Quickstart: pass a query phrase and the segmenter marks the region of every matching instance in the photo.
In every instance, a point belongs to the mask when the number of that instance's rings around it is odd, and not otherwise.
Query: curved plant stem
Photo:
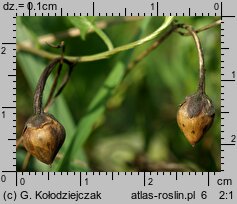
[[[191,26],[186,25],[182,27],[188,30],[188,31],[192,36],[195,42],[198,53],[199,63],[199,80],[198,91],[200,91],[203,95],[205,92],[205,74],[204,57],[203,50],[201,44],[199,37],[198,37],[196,32],[195,31]]]
[[[170,25],[174,17],[170,16],[171,17],[166,17],[166,18],[163,24],[155,31],[149,35],[141,39],[131,43],[115,48],[111,50],[92,55],[88,56],[64,56],[64,60],[65,59],[73,63],[84,62],[94,61],[104,59],[110,57],[110,56],[118,53],[124,51],[134,48],[140,45],[150,41],[154,39],[166,28]],[[41,50],[19,44],[17,46],[17,50],[20,51],[25,51],[42,57],[51,60],[61,56],[60,55],[54,54]]]
[[[34,96],[34,112],[35,114],[39,114],[43,113],[42,102],[43,91],[46,83],[47,79],[54,68],[57,64],[61,62],[61,58],[56,58],[47,66],[41,75],[37,85],[36,88]]]
[[[72,68],[74,64],[67,60],[60,57],[59,58],[55,58],[45,69],[41,75],[37,85],[36,88],[34,96],[34,113],[36,114],[40,114],[44,112],[42,105],[42,103],[43,91],[47,80],[50,74],[55,67],[58,63],[65,63],[69,66],[69,71],[65,78],[64,78],[63,82],[58,91],[54,97],[51,96],[48,100],[46,108],[47,106],[47,109],[49,105],[52,104],[52,100],[60,94],[62,90],[65,86],[71,73],[72,69]],[[53,87],[54,89],[56,88],[54,87]],[[62,61],[63,59],[63,62]]]
[[[114,48],[112,43],[110,39],[103,31],[99,29],[95,26],[93,26],[94,28],[94,30],[97,34],[103,41],[106,45],[108,49],[109,50],[113,50],[113,48]]]

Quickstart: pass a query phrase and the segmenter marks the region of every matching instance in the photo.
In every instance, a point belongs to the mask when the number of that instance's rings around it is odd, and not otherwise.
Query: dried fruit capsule
[[[70,62],[66,61],[62,58],[56,58],[46,67],[41,76],[38,82],[34,96],[34,115],[28,119],[25,125],[22,135],[22,141],[24,146],[28,152],[39,160],[47,164],[52,164],[59,150],[63,144],[66,136],[65,130],[63,126],[55,119],[53,115],[44,112],[42,105],[42,98],[45,85],[47,79],[52,71],[56,65],[60,63],[59,69],[61,69],[63,61],[69,65],[69,71],[71,74],[72,65]],[[55,88],[58,77],[56,77],[56,80],[51,89],[52,93],[49,95],[48,104],[52,101]],[[56,93],[56,96],[61,92],[67,81],[68,77],[64,78],[64,82],[59,89],[58,93]]]
[[[198,91],[194,94],[185,98],[185,100],[180,106],[177,115],[177,122],[180,128],[183,132],[185,136],[193,147],[202,138],[205,133],[212,125],[215,113],[215,110],[212,102],[205,93],[205,73],[204,60],[204,56],[200,41],[195,30],[190,26],[183,26],[183,28],[187,30],[194,40],[197,48],[199,60],[199,78]]]
[[[209,99],[207,95],[200,92],[197,92],[196,94],[186,97],[185,101],[180,105],[177,115],[177,121],[180,128],[189,142],[193,147],[201,139],[206,132],[211,126],[214,118],[215,112],[215,110],[211,100]]]
[[[31,117],[29,119],[26,123],[25,127],[22,134],[23,142],[23,144],[27,151],[39,160],[47,164],[51,164],[54,160],[54,159],[58,152],[64,142],[66,133],[64,128],[51,114],[45,113],[41,113],[43,114],[38,114]]]

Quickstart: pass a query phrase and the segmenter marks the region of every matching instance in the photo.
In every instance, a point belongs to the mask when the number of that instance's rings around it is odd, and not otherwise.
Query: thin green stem
[[[113,48],[114,48],[112,43],[108,36],[101,30],[99,29],[95,26],[94,25],[94,29],[98,36],[101,38],[108,48],[108,50],[113,50]]]

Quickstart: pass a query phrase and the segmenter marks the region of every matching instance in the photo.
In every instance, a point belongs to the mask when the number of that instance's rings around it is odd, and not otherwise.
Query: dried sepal
[[[194,145],[201,140],[204,135],[211,126],[213,122],[215,113],[215,110],[212,102],[208,97],[207,95],[200,92],[197,92],[196,94],[186,97],[185,101],[180,105],[177,115],[177,121],[180,128],[184,134],[185,136],[192,146],[196,146]]]

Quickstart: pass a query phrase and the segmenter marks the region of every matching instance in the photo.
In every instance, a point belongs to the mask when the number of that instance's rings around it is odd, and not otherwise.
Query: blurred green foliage
[[[220,171],[220,27],[215,27],[198,34],[204,50],[206,70],[206,93],[213,101],[216,108],[216,115],[213,125],[198,145],[194,148],[188,143],[176,122],[176,114],[178,106],[184,100],[185,96],[190,95],[196,91],[198,83],[198,56],[193,39],[174,33],[160,46],[138,64],[121,82],[117,78],[119,85],[113,87],[113,91],[103,101],[103,107],[107,110],[100,109],[98,113],[99,118],[88,129],[83,126],[83,122],[88,114],[88,107],[102,89],[111,87],[103,87],[106,83],[107,77],[112,73],[122,75],[128,63],[149,47],[153,42],[146,43],[132,50],[115,55],[108,59],[85,63],[80,63],[75,66],[71,79],[62,93],[49,110],[65,127],[67,134],[66,141],[51,168],[31,157],[27,171],[153,171],[166,170],[171,164],[175,164],[178,170],[191,171]],[[17,137],[19,138],[27,118],[33,113],[32,103],[35,86],[42,71],[49,61],[29,53],[17,52]],[[72,27],[71,21],[66,17],[17,17],[17,43],[27,40],[31,40],[35,47],[55,53],[61,52],[46,45],[39,45],[37,39],[42,35],[63,32]],[[132,21],[126,21],[112,24],[103,30],[115,47],[129,43],[151,33],[161,25],[164,19],[163,17],[147,17]],[[107,47],[95,31],[86,35],[84,40],[80,37],[70,37],[58,40],[64,40],[66,47],[65,55],[72,55],[77,56],[90,55],[105,51]],[[209,24],[218,19],[218,17],[174,17],[177,21],[192,25],[195,29]],[[26,152],[21,145],[17,151],[17,169],[21,172]],[[92,22],[109,21],[118,21],[119,17],[98,17]],[[43,98],[46,99],[52,83],[52,76],[48,81]],[[76,141],[73,136],[82,135],[84,131],[90,131],[90,137],[80,138]],[[114,78],[110,78],[109,84],[115,85]],[[68,154],[73,150],[72,146],[78,150]],[[93,114],[88,116],[94,118]]]

